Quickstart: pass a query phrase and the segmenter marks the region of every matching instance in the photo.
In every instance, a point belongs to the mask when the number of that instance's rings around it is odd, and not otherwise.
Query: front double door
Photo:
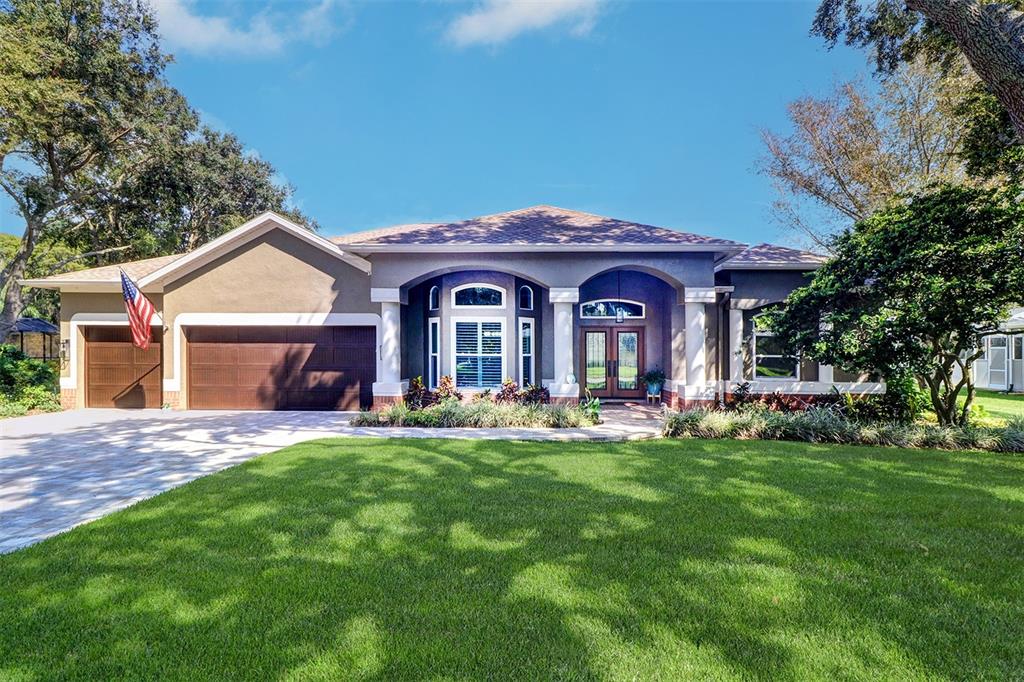
[[[584,327],[582,338],[582,352],[585,386],[593,396],[612,398],[641,398],[644,392],[639,379],[643,366],[644,330],[640,327],[615,327]]]

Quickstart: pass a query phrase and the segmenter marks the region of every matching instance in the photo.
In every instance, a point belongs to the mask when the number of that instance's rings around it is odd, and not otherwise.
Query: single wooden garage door
[[[188,404],[191,409],[234,409],[353,410],[369,406],[372,400],[372,384],[376,377],[375,327],[187,327]]]
[[[96,326],[85,328],[86,398],[86,407],[149,408],[160,408],[162,403],[161,343],[158,331],[153,330],[149,348],[144,351],[132,345],[130,329],[126,326]]]

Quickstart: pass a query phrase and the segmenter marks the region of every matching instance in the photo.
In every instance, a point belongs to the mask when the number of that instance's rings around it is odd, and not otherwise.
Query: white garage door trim
[[[182,313],[175,318],[173,328],[173,377],[163,379],[163,391],[181,391],[181,381],[185,342],[182,327],[187,326],[371,326],[375,327],[376,373],[379,378],[382,372],[382,362],[380,348],[380,338],[381,316],[374,313]]]
[[[76,389],[78,385],[78,352],[80,341],[80,326],[128,326],[128,317],[126,313],[76,313],[71,316],[69,334],[70,338],[68,363],[69,375],[60,377],[59,382],[60,388],[67,390]],[[163,322],[160,314],[154,314],[150,326],[162,326]]]

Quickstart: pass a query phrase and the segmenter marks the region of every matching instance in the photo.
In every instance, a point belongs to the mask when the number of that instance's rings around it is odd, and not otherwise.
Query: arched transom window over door
[[[452,291],[452,308],[478,308],[500,309],[505,307],[505,290],[495,285],[480,283],[472,283],[455,287]]]
[[[593,319],[641,319],[645,318],[645,304],[635,301],[620,299],[601,299],[584,302],[580,304],[580,318]]]

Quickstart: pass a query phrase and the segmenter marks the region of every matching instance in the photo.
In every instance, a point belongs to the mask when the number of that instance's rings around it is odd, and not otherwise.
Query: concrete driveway
[[[257,456],[301,441],[343,433],[353,413],[325,412],[221,412],[144,410],[136,411],[92,409],[0,420],[0,553],[8,552],[95,519],[189,481]]]

